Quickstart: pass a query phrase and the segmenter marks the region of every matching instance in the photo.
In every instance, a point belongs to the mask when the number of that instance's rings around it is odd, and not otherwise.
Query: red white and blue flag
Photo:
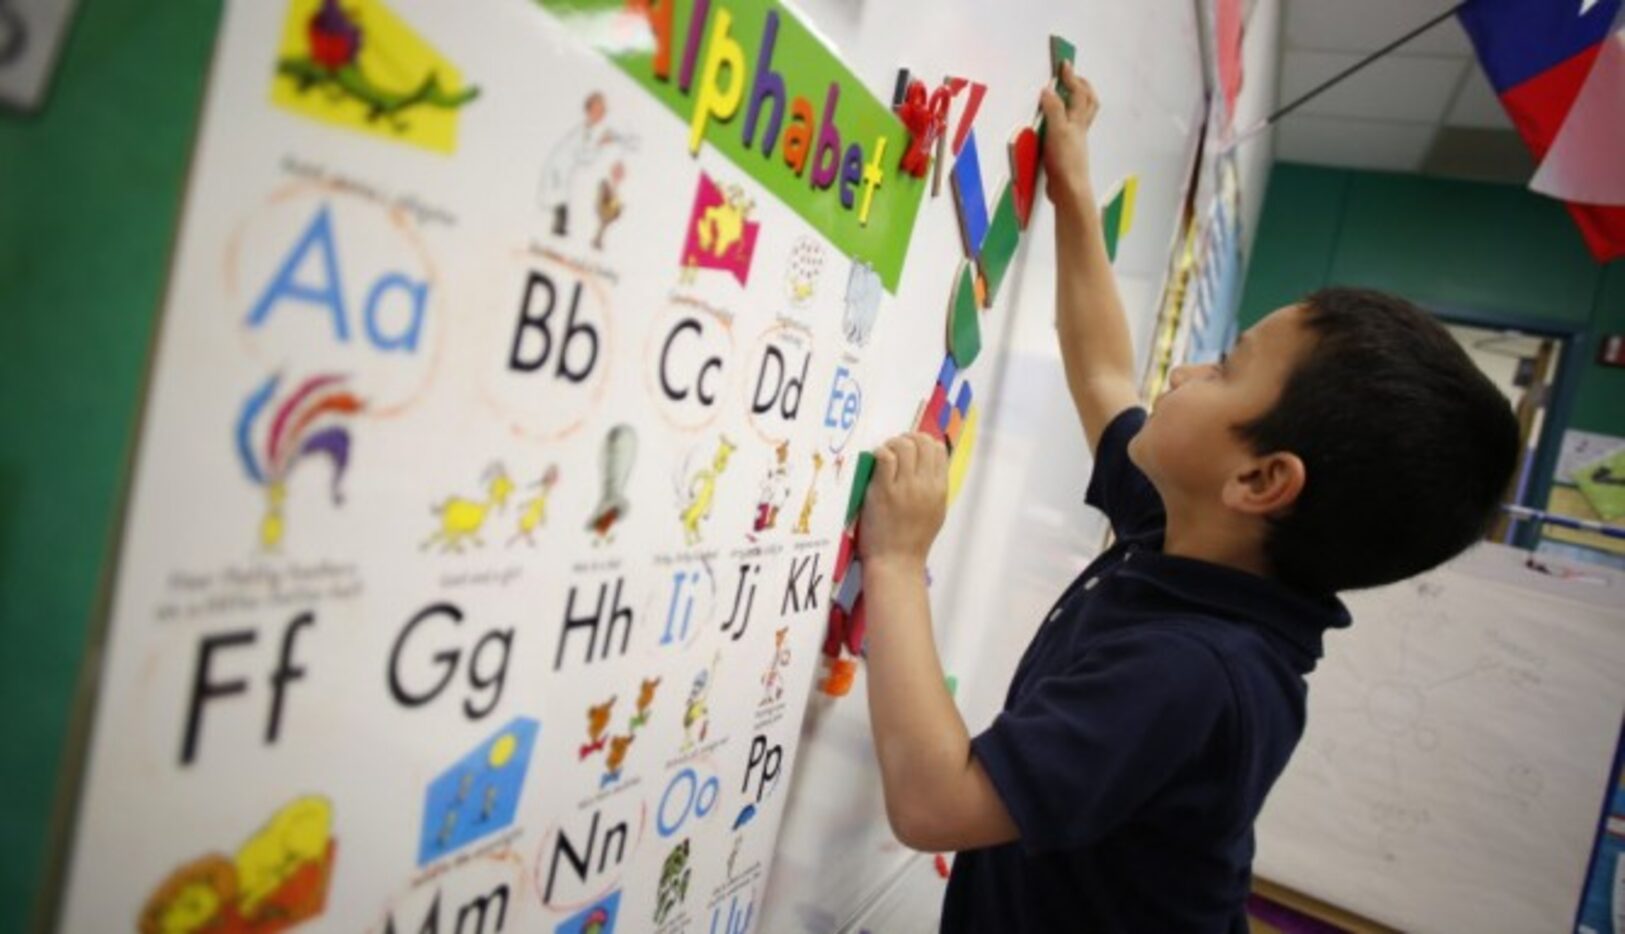
[[[1482,66],[1513,123],[1540,164],[1530,188],[1565,201],[1595,258],[1606,261],[1625,256],[1625,4],[1620,0],[1466,0],[1457,15],[1475,45]]]

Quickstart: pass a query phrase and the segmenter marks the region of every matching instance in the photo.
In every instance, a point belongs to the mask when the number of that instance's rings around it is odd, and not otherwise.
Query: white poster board
[[[690,156],[687,124],[536,3],[240,1],[225,11],[146,403],[59,922],[65,931],[303,926],[329,931],[746,929],[756,925],[798,727],[822,637],[829,571],[852,470],[837,470],[859,414],[830,399],[855,392],[870,367],[842,320],[893,297],[869,282],[851,299],[852,260],[707,144]]]
[[[1147,337],[1200,107],[1194,36],[1157,23],[1194,21],[1184,0],[1141,11],[1088,10],[1009,19],[992,42],[984,7],[900,4],[865,26],[856,77],[785,8],[726,0],[680,4],[668,75],[645,73],[659,9],[604,2],[236,0],[224,14],[155,355],[105,630],[95,649],[100,672],[57,921],[63,931],[309,928],[340,931],[770,931],[765,894],[829,612],[830,586],[857,451],[908,427],[942,367],[945,308],[964,255],[952,197],[885,169],[904,150],[895,121],[887,160],[873,142],[904,25],[931,20],[948,43],[910,46],[921,74],[963,70],[991,87],[977,120],[990,198],[1008,177],[1005,138],[1030,120],[1051,31],[1076,35],[1115,110],[1095,163],[1104,180],[1139,176],[1138,220],[1118,259],[1138,341]],[[1025,470],[1066,413],[1048,311],[1051,235],[1042,208],[983,324],[987,348],[955,385],[975,383],[997,455],[977,464],[935,565],[938,620],[977,601],[1018,600],[1007,616],[1032,620],[1079,550],[1006,592],[983,589],[962,572],[1038,525],[1062,533],[1045,509],[1009,520],[993,491]],[[773,33],[787,112],[814,93],[869,155],[825,172],[821,135],[805,177],[784,148],[740,154],[725,141],[745,119],[726,102],[728,37],[754,69]],[[974,673],[985,631],[948,624],[943,651],[965,678],[967,708],[989,717],[1021,638],[1002,639],[993,674]],[[888,838],[867,804],[845,794],[865,771],[842,759],[836,806],[862,827],[856,867],[876,873]],[[808,721],[815,748],[867,742],[861,687]],[[1078,499],[1088,465],[1079,436],[1025,480],[1059,503]],[[1081,549],[1098,540],[1098,521],[1064,532]],[[795,913],[826,879],[781,899]],[[851,223],[877,185],[874,216]],[[821,757],[799,784],[820,789]]]

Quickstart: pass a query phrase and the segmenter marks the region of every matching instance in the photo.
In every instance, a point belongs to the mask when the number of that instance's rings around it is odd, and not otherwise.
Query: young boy
[[[1507,403],[1438,324],[1403,300],[1366,291],[1329,289],[1268,315],[1218,364],[1177,369],[1153,416],[1138,407],[1130,343],[1090,187],[1085,136],[1098,107],[1092,88],[1066,69],[1069,105],[1047,89],[1041,103],[1049,127],[1044,158],[1057,232],[1057,326],[1069,389],[1096,462],[1085,500],[1108,515],[1117,540],[1061,595],[1018,666],[1003,713],[972,740],[944,686],[932,634],[922,569],[945,512],[946,452],[923,434],[899,437],[882,446],[864,510],[861,544],[870,626],[867,662],[870,711],[890,824],[902,843],[926,851],[959,850],[944,905],[943,931],[1245,932],[1255,817],[1303,731],[1307,675],[1321,653],[1323,631],[1351,622],[1335,592],[1398,580],[1443,562],[1477,540],[1491,518],[1517,458],[1517,428]]]

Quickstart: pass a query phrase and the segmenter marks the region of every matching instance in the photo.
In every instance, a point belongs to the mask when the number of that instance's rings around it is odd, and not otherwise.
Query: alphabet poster
[[[844,691],[862,642],[851,524],[861,442],[913,426],[873,418],[926,400],[921,425],[954,443],[960,478],[975,435],[977,320],[991,305],[1032,203],[1032,141],[1016,185],[1003,183],[1002,128],[985,143],[987,238],[944,263],[909,257],[933,162],[976,157],[969,121],[980,85],[958,81],[953,133],[923,103],[907,127],[789,11],[773,2],[433,2],[429,0],[235,0],[223,18],[152,368],[103,641],[91,729],[57,914],[62,931],[732,931],[755,927],[808,694]],[[935,358],[916,386],[876,350],[876,326],[912,292],[910,340]]]

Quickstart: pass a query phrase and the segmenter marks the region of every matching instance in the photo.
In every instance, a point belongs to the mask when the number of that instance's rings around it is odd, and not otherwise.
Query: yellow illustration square
[[[478,94],[478,89],[467,85],[461,71],[378,0],[289,0],[272,81],[272,101],[292,112],[327,123],[448,154],[455,152],[459,110]],[[320,14],[354,29],[359,39],[346,55],[343,40],[336,42],[316,19]],[[318,41],[326,36],[328,41],[318,49]]]

